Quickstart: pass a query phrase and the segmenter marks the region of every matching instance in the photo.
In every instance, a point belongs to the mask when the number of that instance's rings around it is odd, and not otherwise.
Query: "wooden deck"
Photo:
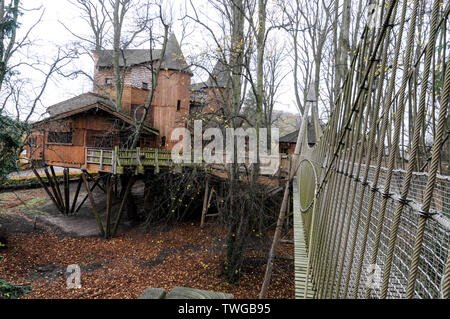
[[[296,179],[293,180],[293,193],[294,225],[294,252],[295,258],[294,262],[295,266],[295,299],[305,299],[305,290],[307,281],[308,253],[305,237],[304,225],[300,210],[300,203],[299,201],[300,197],[298,185]],[[309,277],[306,299],[310,299],[314,297],[313,285]]]
[[[85,164],[84,168],[90,171],[94,171],[109,172],[115,174],[122,174],[125,167],[135,168],[138,173],[143,173],[145,169],[151,167],[157,172],[164,167],[168,168],[171,167],[203,166],[207,163],[201,162],[195,164],[193,155],[191,163],[177,163],[172,160],[172,154],[170,150],[150,149],[143,149],[139,148],[133,149],[120,149],[117,147],[113,149],[86,148]],[[274,159],[279,158],[279,167],[274,168],[267,166],[260,166],[260,175],[271,176],[284,177],[287,173],[289,165],[289,156],[285,155],[269,155],[260,159],[263,161],[272,158]],[[225,164],[206,164],[210,169],[218,174],[225,171]],[[227,156],[224,153],[224,158]],[[274,182],[270,180],[269,183]]]

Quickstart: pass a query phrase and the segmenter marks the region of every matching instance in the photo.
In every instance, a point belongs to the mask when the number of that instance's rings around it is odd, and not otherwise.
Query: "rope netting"
[[[297,175],[300,209],[308,252],[308,272],[303,295],[314,293],[315,298],[450,298],[450,259],[449,255],[450,229],[449,127],[448,108],[450,96],[450,45],[447,28],[450,5],[438,0],[392,0],[383,2],[380,23],[375,27],[365,27],[340,92],[324,130],[314,147],[309,147],[306,126],[301,150],[297,161],[299,169]],[[314,124],[318,126],[317,114],[311,114]]]

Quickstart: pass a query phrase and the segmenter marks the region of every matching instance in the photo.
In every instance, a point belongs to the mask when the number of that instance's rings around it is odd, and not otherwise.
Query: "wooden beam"
[[[204,227],[204,223],[207,210],[208,193],[209,191],[209,179],[206,179],[205,191],[204,195],[203,206],[202,212],[201,221],[200,227],[202,228]]]
[[[289,195],[290,184],[290,180],[287,180],[284,193],[282,204],[280,210],[279,216],[277,222],[275,233],[271,248],[269,253],[269,257],[267,262],[265,274],[261,290],[259,295],[259,299],[263,299],[266,298],[268,289],[271,279],[272,274],[273,262],[275,255],[279,242],[284,221],[287,208],[287,203]]]
[[[57,177],[55,173],[53,165],[51,165],[50,168],[50,170],[52,174],[55,185],[55,187],[59,197],[62,204],[62,207],[65,209],[64,203],[62,195]]]
[[[115,176],[111,175],[107,178],[106,185],[107,189],[106,210],[106,233],[105,235],[106,239],[109,239],[111,234],[110,229],[110,222],[111,212],[113,192],[113,181],[114,177]]]
[[[41,177],[40,176],[37,171],[33,166],[32,169],[34,173],[45,190],[50,198],[56,206],[59,211],[61,211],[61,206],[60,208],[59,204],[51,192],[45,184]]]
[[[46,175],[47,179],[52,190],[58,205],[57,205],[60,212],[63,213],[64,211],[64,206],[61,199],[58,195],[57,190],[56,192],[56,187],[54,184],[53,178],[52,177],[48,171],[48,170],[47,166],[44,166],[44,171]]]
[[[96,181],[95,179],[93,185],[91,186],[90,191],[93,192],[93,190],[94,190],[96,186],[98,186],[100,178],[101,177],[97,177]],[[76,210],[77,213],[79,210],[83,205],[88,198],[88,194],[86,194],[82,201]]]
[[[96,179],[95,177],[91,175],[87,170],[86,172],[87,176],[93,181],[97,180]],[[99,182],[98,187],[101,188],[104,193],[106,193],[107,192],[105,188],[104,188]],[[99,177],[97,178],[101,178],[100,176],[100,172],[99,174]]]
[[[112,234],[113,238],[115,236],[117,231],[120,220],[127,198],[132,186],[134,183],[135,177],[133,176],[132,175],[128,182],[127,186],[125,190],[121,204],[117,215],[116,218]]]
[[[81,187],[81,186],[83,182],[82,177],[80,176],[77,187],[73,201],[72,208],[71,206],[70,214],[72,214],[74,213],[77,201]]]
[[[102,236],[105,236],[105,232],[101,221],[100,216],[96,208],[94,198],[90,190],[88,182],[86,176],[85,172],[83,170],[82,175],[81,175],[90,201],[98,226]]]
[[[64,168],[63,172],[64,176],[64,190],[65,208],[65,214],[68,215],[69,215],[70,211],[70,197],[69,172],[69,168]]]

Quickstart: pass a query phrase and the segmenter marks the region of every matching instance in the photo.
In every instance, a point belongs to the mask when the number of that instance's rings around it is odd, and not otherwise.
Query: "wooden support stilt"
[[[114,196],[117,198],[119,196],[118,189],[118,183],[119,179],[118,178],[114,178]]]
[[[44,169],[47,179],[52,190],[55,198],[58,204],[59,205],[57,205],[60,212],[63,213],[64,211],[64,206],[62,201],[57,192],[55,183],[53,179],[48,170],[47,166],[45,166]]]
[[[133,175],[129,180],[127,186],[123,195],[123,198],[117,215],[116,218],[112,234],[112,236],[113,238],[116,234],[120,220],[127,198],[132,186],[134,183],[135,178]]]
[[[205,214],[205,218],[208,217],[213,217],[219,215],[217,214],[208,214],[208,212],[210,205],[213,194],[215,194],[215,190],[214,187],[211,187],[209,194],[209,196],[206,208]]]
[[[106,186],[107,190],[106,209],[106,231],[105,235],[106,239],[109,239],[111,234],[110,229],[110,222],[111,212],[113,192],[113,181],[114,177],[111,175],[107,177]]]
[[[96,208],[95,202],[88,183],[85,172],[83,170],[82,175],[81,175],[91,204],[94,214],[96,218],[97,223],[102,236],[105,236],[105,232],[101,221],[100,216]]]
[[[87,171],[86,172],[87,176],[93,181],[97,179],[93,176]],[[107,192],[105,188],[99,183],[98,186],[101,190],[102,188],[102,190],[105,194]],[[102,178],[99,172],[99,176],[98,179],[101,180]]]
[[[83,205],[88,198],[88,194],[87,193],[76,210],[77,213],[79,210]],[[98,184],[100,179],[100,177],[98,177],[94,182],[90,189],[91,192],[93,192],[93,191]]]
[[[203,204],[202,214],[201,218],[201,222],[200,227],[203,228],[204,226],[205,217],[207,209],[208,196],[209,190],[209,179],[206,180],[206,181],[204,197]]]
[[[64,180],[64,191],[65,209],[65,214],[68,215],[69,215],[70,211],[70,197],[69,178],[69,168],[64,168],[63,172]]]
[[[56,206],[57,207],[60,212],[61,210],[61,206],[60,208],[59,204],[56,199],[48,188],[47,186],[42,179],[37,171],[33,166],[32,169],[33,173],[34,173],[45,190],[50,198]],[[50,184],[50,181],[49,182]]]
[[[288,198],[289,196],[290,180],[287,180],[286,182],[284,194],[279,216],[278,218],[275,232],[267,263],[265,274],[261,290],[259,295],[259,299],[263,299],[267,297],[267,292],[271,279],[272,274],[273,262],[275,255],[279,242],[284,221],[287,207]]]
[[[59,197],[62,204],[62,206],[65,210],[65,208],[64,202],[60,187],[59,182],[58,182],[56,174],[54,170],[54,168],[51,164],[50,169],[53,178],[54,184],[55,182],[55,187]]]
[[[81,187],[81,186],[83,182],[82,177],[80,176],[77,187],[73,201],[70,212],[70,214],[72,214],[74,213],[77,201]]]

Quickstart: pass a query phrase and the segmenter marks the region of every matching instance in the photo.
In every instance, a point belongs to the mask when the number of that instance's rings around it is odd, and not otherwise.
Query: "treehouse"
[[[103,97],[94,93],[86,93],[55,105],[51,111],[54,115],[33,124],[33,132],[28,140],[27,153],[32,161],[42,161],[49,165],[73,168],[81,168],[93,171],[101,170],[109,171],[112,166],[112,151],[115,146],[125,147],[130,144],[134,125],[134,121],[129,114],[121,112],[115,110],[115,106],[109,101]],[[143,133],[140,138],[139,146],[143,148],[157,147],[157,137],[160,132],[145,123]]]
[[[49,117],[33,124],[32,133],[29,137],[26,149],[28,157],[35,163],[39,162],[51,165],[72,168],[81,168],[96,171],[111,171],[115,148],[125,149],[131,146],[135,129],[141,120],[145,104],[151,91],[153,69],[161,58],[162,50],[135,49],[137,50],[124,50],[119,60],[119,65],[124,78],[120,109],[115,102],[117,96],[114,83],[113,50],[93,51],[95,62],[93,92],[86,93],[48,107],[47,112]],[[175,36],[171,34],[169,38],[149,113],[143,124],[143,131],[138,144],[141,149],[155,149],[170,150],[177,141],[171,140],[171,132],[178,127],[185,127],[189,112],[190,96],[190,79],[192,75],[188,67]]]
[[[86,93],[48,107],[47,111],[49,117],[33,124],[33,129],[25,149],[34,166],[45,164],[52,166],[117,173],[124,166],[142,167],[148,165],[155,167],[170,165],[170,150],[179,141],[171,139],[172,131],[179,127],[187,127],[189,117],[197,111],[212,113],[219,111],[226,104],[230,78],[229,73],[220,61],[213,68],[207,81],[191,85],[192,74],[187,64],[175,35],[171,33],[167,43],[151,105],[143,124],[143,130],[137,145],[138,149],[131,149],[136,129],[143,117],[147,100],[151,93],[153,72],[161,59],[162,50],[131,49],[121,52],[118,63],[123,79],[123,90],[119,97],[116,90],[112,50],[93,50],[94,63],[93,88],[92,92]],[[115,103],[118,97],[122,103]]]

